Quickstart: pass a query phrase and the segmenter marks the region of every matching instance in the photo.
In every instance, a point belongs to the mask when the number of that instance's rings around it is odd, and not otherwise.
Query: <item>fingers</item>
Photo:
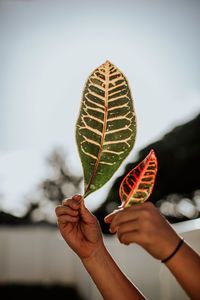
[[[96,222],[96,218],[94,216],[85,206],[84,201],[81,195],[74,195],[72,198],[66,199],[62,201],[62,205],[57,206],[55,210],[59,222],[63,223],[70,222],[77,222],[81,216],[81,220],[86,223],[92,223],[92,224]]]
[[[133,222],[128,222],[121,225],[119,227],[117,231],[117,235],[120,242],[126,244],[130,244],[131,242],[135,242],[135,236],[137,236],[139,232],[139,228],[138,223],[137,221],[131,221]],[[125,240],[124,238],[125,236]]]
[[[144,206],[140,206],[144,204],[139,203],[137,204],[134,205],[134,206],[127,208],[120,208],[116,210],[115,210],[104,218],[104,222],[107,223],[111,223],[114,217],[120,212],[132,209],[135,210],[140,209]]]
[[[139,204],[135,204],[129,208],[125,208],[114,212],[107,216],[106,215],[105,222],[110,223],[111,221],[110,228],[111,233],[117,232],[117,236],[119,240],[122,244],[128,245],[132,243],[135,243],[143,247],[149,253],[154,257],[158,259],[162,259],[162,257],[167,257],[169,253],[173,252],[173,249],[177,243],[177,239],[180,240],[178,236],[172,229],[168,223],[165,219],[159,212],[157,208],[150,202]]]
[[[119,212],[123,210],[123,208],[122,208],[115,210],[104,218],[104,222],[107,223],[111,223],[113,219]]]
[[[118,235],[118,238],[120,242],[126,245],[129,245],[131,243],[135,243],[139,244],[140,238],[139,240],[139,235],[138,231],[135,231],[131,232],[126,232]]]
[[[73,217],[75,216],[66,215],[62,215],[58,217],[58,223],[61,224],[65,224],[71,222],[69,223],[74,223],[78,222],[79,218],[79,216]]]
[[[92,224],[96,223],[96,218],[85,206],[84,201],[85,200],[81,201],[80,206],[80,215],[83,221],[83,222]]]
[[[73,209],[68,206],[57,206],[55,210],[57,217],[63,216],[64,215],[77,216],[79,214],[78,210]]]
[[[80,201],[82,198],[82,196],[80,195],[74,195],[72,198],[66,199],[62,201],[62,205],[64,206],[68,206],[73,209],[76,210],[78,210],[80,207]]]
[[[82,197],[81,195],[74,195],[72,198],[63,200],[62,203],[62,205],[60,205],[55,208],[55,212],[58,218],[58,224],[65,224],[70,222],[73,223],[78,222],[80,217],[79,211],[80,207],[80,203],[79,202]]]
[[[139,225],[137,221],[133,221],[129,222],[121,224],[118,230],[118,234],[122,234],[126,232],[139,231]]]
[[[129,208],[126,208],[122,210],[117,214],[114,217],[111,223],[110,228],[110,232],[112,233],[116,232],[118,228],[121,224],[126,223],[128,222],[137,220],[139,216],[140,212],[140,208],[138,206],[136,209],[136,205]]]
[[[131,243],[138,243],[139,245],[140,239],[140,233],[139,228],[140,230],[138,220],[134,220],[126,223],[122,223],[118,228],[117,232],[117,236],[121,244],[122,243],[126,245],[128,245]]]

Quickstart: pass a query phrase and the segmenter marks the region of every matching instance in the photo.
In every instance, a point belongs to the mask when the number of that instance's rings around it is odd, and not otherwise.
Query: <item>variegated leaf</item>
[[[149,197],[153,189],[154,184],[157,171],[157,159],[155,154],[153,150],[150,151],[150,152],[144,160],[137,166],[126,175],[122,182],[120,186],[119,193],[121,199],[122,205],[122,207],[128,207],[135,203],[142,203],[146,201]]]
[[[95,191],[104,185],[112,176],[132,149],[135,142],[136,134],[136,119],[132,96],[126,77],[110,62],[106,61],[103,65],[94,70],[87,80],[83,91],[81,105],[76,127],[76,140],[84,174],[84,197]]]

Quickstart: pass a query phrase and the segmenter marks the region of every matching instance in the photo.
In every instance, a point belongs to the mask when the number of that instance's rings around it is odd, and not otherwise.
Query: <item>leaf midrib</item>
[[[94,177],[96,173],[97,167],[98,167],[101,156],[103,145],[105,137],[106,126],[107,122],[108,108],[108,96],[109,78],[109,65],[106,61],[105,68],[105,99],[104,116],[104,121],[102,134],[101,143],[97,159],[94,169],[87,187],[85,191],[84,196],[85,198],[87,195],[87,193],[92,183]]]
[[[146,171],[148,167],[150,159],[152,155],[152,153],[150,153],[149,157],[144,167],[144,168],[141,172],[138,178],[138,180],[135,187],[131,192],[128,197],[128,198],[124,204],[124,208],[126,206],[132,197],[134,193],[137,189],[139,185],[141,182],[141,178]]]

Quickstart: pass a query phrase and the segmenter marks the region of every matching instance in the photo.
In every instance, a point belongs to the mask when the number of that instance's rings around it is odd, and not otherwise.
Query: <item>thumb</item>
[[[94,223],[95,219],[94,215],[86,208],[83,197],[82,200],[80,204],[80,213],[82,220],[86,223]]]

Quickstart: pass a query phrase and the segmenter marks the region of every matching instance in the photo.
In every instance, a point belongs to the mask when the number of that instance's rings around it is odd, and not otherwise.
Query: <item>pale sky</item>
[[[5,196],[0,202],[0,206],[17,209],[23,201],[23,196],[29,192],[46,174],[44,159],[55,146],[62,146],[66,149],[69,166],[77,173],[82,174],[81,165],[75,143],[74,128],[78,114],[83,86],[88,75],[98,66],[108,60],[117,66],[127,77],[133,95],[138,124],[137,138],[135,148],[111,181],[86,201],[91,208],[101,202],[116,177],[120,175],[126,163],[134,159],[139,149],[161,137],[175,126],[194,118],[200,111],[199,59],[200,47],[199,39],[200,33],[200,1],[190,0],[149,1],[145,0],[104,1],[26,0],[0,0],[0,160],[0,192]]]

